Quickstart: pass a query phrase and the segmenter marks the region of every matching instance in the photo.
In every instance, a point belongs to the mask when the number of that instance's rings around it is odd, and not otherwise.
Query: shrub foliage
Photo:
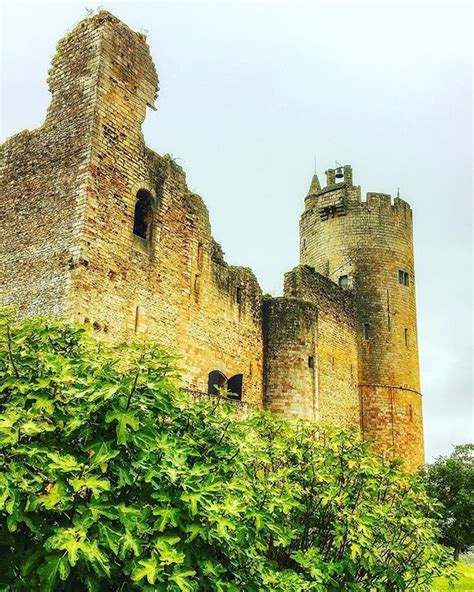
[[[4,590],[21,591],[195,591],[310,591],[428,590],[430,578],[440,573],[445,551],[435,542],[436,530],[426,515],[431,509],[420,479],[403,472],[398,465],[376,457],[353,433],[334,430],[305,422],[289,422],[260,411],[241,412],[238,407],[219,398],[192,399],[177,389],[173,360],[155,344],[133,343],[113,347],[97,342],[85,329],[53,320],[36,319],[11,327],[5,317],[1,327],[0,368],[1,399],[0,432],[0,575]]]
[[[441,517],[441,542],[453,549],[453,557],[458,560],[460,553],[468,551],[474,544],[474,444],[457,445],[449,457],[440,456],[431,464],[426,466],[426,473],[427,489],[430,495],[439,502],[439,510]]]

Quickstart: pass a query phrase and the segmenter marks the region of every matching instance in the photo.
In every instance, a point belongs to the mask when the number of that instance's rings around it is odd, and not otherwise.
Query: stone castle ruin
[[[2,242],[1,255],[5,279],[1,304],[17,304],[20,316],[55,315],[91,324],[97,333],[117,341],[135,333],[147,335],[181,356],[185,386],[196,391],[215,393],[216,385],[227,388],[239,400],[267,407],[273,411],[356,428],[390,456],[402,456],[411,470],[423,462],[422,413],[418,361],[411,207],[404,200],[372,192],[362,202],[360,188],[354,185],[350,165],[326,171],[327,185],[321,188],[317,175],[313,177],[300,223],[300,264],[285,275],[284,297],[264,296],[252,271],[226,263],[220,246],[212,238],[208,211],[201,197],[188,190],[184,171],[168,156],[160,156],[145,146],[141,129],[147,106],[154,108],[159,80],[144,35],[133,31],[109,12],[101,11],[83,21],[59,43],[47,78],[52,97],[44,124],[34,131],[23,131],[8,139],[1,147]]]

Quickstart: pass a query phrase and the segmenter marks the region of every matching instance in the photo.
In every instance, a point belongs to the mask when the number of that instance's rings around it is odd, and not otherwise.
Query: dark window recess
[[[346,215],[346,206],[343,201],[339,201],[338,203],[325,206],[319,209],[320,219],[324,221],[331,217],[335,217],[342,216]]]
[[[405,328],[404,333],[405,346],[408,347],[409,342],[408,339],[408,330],[409,329]]]
[[[243,383],[243,374],[238,374],[231,377],[227,382],[228,398],[231,399],[240,401],[242,399]]]
[[[364,337],[367,341],[370,338],[371,332],[370,324],[368,323],[364,323]]]
[[[313,356],[309,356],[308,359],[308,367],[310,368],[314,368],[314,358]]]
[[[201,242],[199,242],[197,252],[197,266],[199,270],[202,270],[203,266],[203,243]]]
[[[242,301],[242,289],[241,287],[237,287],[236,292],[236,302],[240,304]]]
[[[220,389],[227,389],[227,379],[225,375],[221,372],[217,370],[213,370],[208,375],[208,394],[214,395],[218,395]]]
[[[413,422],[413,408],[411,404],[409,404],[408,407],[408,414],[410,422]]]
[[[340,276],[338,281],[339,285],[342,289],[347,289],[348,287],[348,277],[347,275],[343,275],[341,276]]]
[[[151,195],[146,190],[140,190],[137,194],[137,200],[135,206],[134,217],[133,234],[143,239],[149,238],[152,218],[152,202]]]
[[[406,286],[410,285],[409,284],[409,273],[405,271],[401,270],[398,271],[399,283]]]

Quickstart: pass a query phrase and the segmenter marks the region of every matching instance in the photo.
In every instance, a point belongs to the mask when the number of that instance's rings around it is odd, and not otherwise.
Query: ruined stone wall
[[[364,408],[373,410],[363,421],[365,437],[375,437],[379,446],[393,454],[400,453],[412,463],[424,458],[422,447],[414,457],[413,447],[400,440],[393,444],[393,434],[398,434],[392,418],[404,415],[406,411],[404,392],[413,392],[412,408],[416,417],[421,417],[421,400],[419,378],[412,227],[412,211],[407,203],[397,197],[392,204],[390,195],[369,193],[365,202],[360,200],[360,189],[350,183],[330,184],[307,198],[305,211],[301,219],[300,262],[310,266],[337,283],[341,276],[347,276],[348,289],[352,291],[356,310],[359,359],[359,381]],[[378,388],[388,386],[402,389],[389,400],[376,394]],[[408,274],[407,286],[399,281],[399,271]],[[421,423],[416,423],[410,428],[421,430]],[[422,442],[422,432],[416,435],[416,442]],[[380,418],[385,418],[386,422],[379,422]]]
[[[317,417],[322,422],[334,425],[360,427],[360,410],[358,384],[358,356],[355,314],[352,294],[343,291],[331,281],[307,266],[300,266],[285,275],[285,296],[303,299],[313,303],[317,306],[316,355],[315,365],[316,369]]]
[[[278,298],[266,297],[263,304],[264,361],[264,403],[271,411],[314,420],[318,419],[317,410],[317,368],[315,362],[317,358],[316,342],[317,312],[315,304],[297,298]]]
[[[98,75],[101,37],[98,31],[81,25],[76,31],[59,42],[48,78],[48,83],[52,98],[44,124],[38,129],[31,131],[25,130],[9,138],[0,148],[0,191],[2,202],[0,218],[0,268],[2,275],[0,283],[0,304],[17,304],[20,317],[43,314],[64,314],[71,276],[71,264],[78,256],[81,230],[84,218],[86,193],[85,188],[89,177],[90,151],[90,127],[93,116]]]
[[[42,140],[32,146],[24,167],[18,150],[10,155],[11,169],[16,176],[11,183],[12,210],[22,207],[22,217],[31,216],[31,234],[46,232],[40,242],[47,260],[35,261],[39,276],[24,276],[25,307],[36,289],[43,295],[42,306],[29,306],[26,312],[31,315],[47,311],[92,324],[99,335],[116,340],[138,333],[156,339],[181,358],[184,382],[194,389],[207,391],[208,372],[218,369],[228,376],[243,373],[244,379],[243,400],[262,404],[262,379],[261,292],[252,271],[227,265],[211,237],[208,213],[201,199],[188,191],[183,171],[168,157],[161,157],[145,147],[141,129],[147,106],[153,106],[158,87],[158,80],[144,35],[135,32],[107,12],[102,11],[84,21],[58,45],[58,52],[53,63],[53,100],[45,126],[61,129],[60,146],[69,153],[53,152],[52,157],[43,155]],[[153,201],[153,211],[147,238],[143,239],[133,233],[135,203],[140,190],[147,190]],[[21,259],[28,256],[30,245],[26,240],[15,238],[12,231],[13,247]],[[42,287],[39,275],[50,279],[50,284],[62,287],[61,294]],[[64,209],[51,188],[60,187],[63,198],[72,202]],[[21,200],[24,187],[31,188],[31,197],[23,206]],[[28,167],[28,158],[41,163],[40,168]],[[17,301],[21,286],[9,296],[12,301]],[[51,253],[62,253],[63,265]],[[81,128],[73,126],[80,119]]]

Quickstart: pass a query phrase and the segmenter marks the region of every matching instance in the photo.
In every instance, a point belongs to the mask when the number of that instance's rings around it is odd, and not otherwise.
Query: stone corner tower
[[[398,197],[392,202],[391,195],[379,193],[367,193],[365,201],[361,200],[360,187],[353,185],[352,168],[346,165],[326,171],[327,185],[321,189],[317,176],[313,177],[300,223],[300,264],[308,265],[337,284],[342,289],[352,291],[354,297],[357,331],[361,425],[364,438],[375,442],[378,448],[390,456],[404,458],[407,468],[413,470],[424,462],[422,414],[419,373],[416,312],[412,214],[409,204]]]

